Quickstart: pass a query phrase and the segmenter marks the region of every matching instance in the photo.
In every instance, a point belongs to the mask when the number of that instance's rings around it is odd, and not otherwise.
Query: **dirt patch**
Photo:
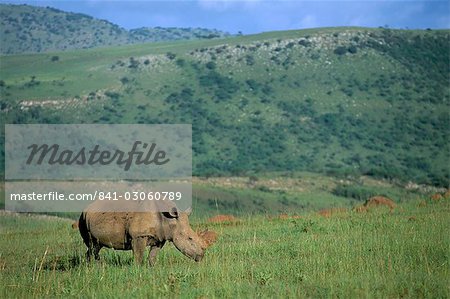
[[[362,206],[358,206],[354,208],[355,211],[360,212],[365,212],[372,208],[384,207],[388,207],[391,211],[396,207],[395,203],[390,199],[386,197],[382,196],[374,196],[367,200]]]
[[[430,198],[434,201],[438,201],[443,199],[444,198],[442,194],[438,193],[433,194]]]
[[[206,245],[206,247],[209,247],[214,244],[217,240],[218,236],[216,232],[207,229],[196,233],[200,236],[199,237],[203,239]]]
[[[232,215],[217,215],[213,217],[212,217],[207,220],[207,222],[211,223],[215,223],[232,222],[236,222],[237,220],[237,218]]]

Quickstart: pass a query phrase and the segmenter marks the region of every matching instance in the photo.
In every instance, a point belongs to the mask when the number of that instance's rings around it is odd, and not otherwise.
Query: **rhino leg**
[[[83,212],[80,216],[78,223],[78,227],[81,235],[85,244],[88,249],[86,253],[86,258],[88,262],[91,260],[93,254],[96,260],[99,260],[99,252],[102,247],[99,243],[98,240],[93,237],[90,232],[87,225],[85,212],[84,214]]]
[[[88,248],[86,255],[88,261],[91,261],[92,255],[94,256],[95,260],[99,260],[100,259],[99,252],[102,247],[101,245],[100,245],[96,242],[92,242]]]
[[[144,252],[147,244],[147,237],[136,237],[138,238],[134,238],[131,243],[133,254],[134,254],[135,262],[140,265],[142,264]]]
[[[154,266],[156,261],[156,257],[160,249],[164,246],[165,242],[165,241],[162,242],[155,245],[151,246],[150,252],[148,258],[149,267],[150,266]]]

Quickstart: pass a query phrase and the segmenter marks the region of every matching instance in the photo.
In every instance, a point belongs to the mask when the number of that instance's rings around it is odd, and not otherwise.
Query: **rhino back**
[[[87,212],[85,218],[86,216],[87,229],[90,235],[98,241],[101,245],[112,248],[126,250],[131,248],[131,239],[126,229],[127,227],[127,213],[107,212]]]
[[[127,230],[128,234],[133,238],[144,237],[148,237],[156,239],[160,241],[163,239],[163,236],[161,228],[161,224],[162,220],[159,213],[149,212],[137,212],[129,214],[128,223]]]
[[[152,240],[161,241],[164,239],[160,227],[161,220],[158,213],[120,212],[88,212],[86,215],[87,228],[91,236],[95,238],[101,245],[112,248],[126,250],[131,249],[131,240],[140,237],[146,237]]]

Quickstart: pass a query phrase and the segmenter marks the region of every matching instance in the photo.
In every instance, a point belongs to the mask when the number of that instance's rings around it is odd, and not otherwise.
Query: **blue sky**
[[[49,6],[67,11],[84,13],[98,18],[105,19],[127,29],[142,27],[197,27],[214,28],[234,33],[241,31],[245,34],[276,30],[296,29],[333,26],[356,26],[377,27],[387,25],[391,28],[408,28],[412,29],[439,28],[450,28],[450,1],[401,1],[397,0],[381,1],[292,1],[280,0],[276,1],[254,0],[243,1],[233,0],[222,0],[218,1],[204,0],[164,1],[147,1],[65,0],[54,1],[0,0],[1,3],[27,4],[41,6]]]

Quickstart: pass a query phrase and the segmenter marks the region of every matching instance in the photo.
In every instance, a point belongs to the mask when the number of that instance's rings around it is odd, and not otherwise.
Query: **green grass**
[[[363,213],[347,212],[326,218],[311,213],[300,219],[281,220],[275,219],[270,220],[263,216],[242,216],[237,224],[208,224],[194,217],[191,221],[194,229],[207,227],[219,233],[219,240],[208,250],[203,262],[196,263],[183,256],[171,245],[165,247],[161,252],[154,268],[138,267],[133,264],[131,253],[106,250],[101,251],[102,261],[87,265],[84,259],[84,246],[78,233],[70,227],[70,221],[21,216],[2,215],[0,219],[1,228],[0,293],[2,297],[132,297],[231,298],[242,297],[283,298],[313,297],[420,298],[446,298],[450,295],[449,284],[449,221],[450,206],[448,199],[437,202],[427,201],[427,206],[419,207],[417,201],[402,204],[391,213],[383,209]]]

